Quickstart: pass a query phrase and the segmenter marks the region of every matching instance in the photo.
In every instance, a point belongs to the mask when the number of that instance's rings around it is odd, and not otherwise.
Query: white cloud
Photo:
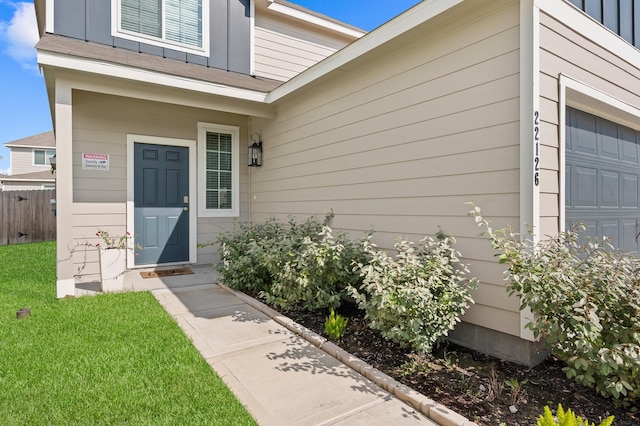
[[[37,70],[36,57],[36,51],[34,47],[39,38],[34,6],[33,2],[19,2],[10,4],[16,9],[10,21],[0,21],[0,38],[4,41],[5,47],[5,51],[8,55],[21,64],[23,68]]]

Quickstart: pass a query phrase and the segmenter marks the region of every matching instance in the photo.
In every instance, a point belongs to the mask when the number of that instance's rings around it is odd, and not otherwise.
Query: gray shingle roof
[[[27,173],[11,175],[10,176],[0,175],[0,179],[6,182],[11,181],[34,181],[55,182],[55,175],[53,175],[49,169],[44,171]]]
[[[53,131],[48,131],[39,134],[16,140],[5,143],[5,146],[10,147],[48,147],[55,148],[55,142],[54,135]]]
[[[45,34],[36,45],[37,50],[68,55],[76,57],[101,61],[148,70],[152,70],[161,73],[234,87],[266,93],[281,85],[284,82],[244,74],[236,73],[175,60],[113,47],[92,42],[88,42],[52,34]]]

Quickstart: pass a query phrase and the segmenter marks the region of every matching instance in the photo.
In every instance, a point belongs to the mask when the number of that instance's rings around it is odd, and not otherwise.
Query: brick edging
[[[290,331],[300,336],[333,357],[368,379],[442,426],[478,426],[477,424],[442,405],[437,403],[420,393],[396,380],[349,353],[330,341],[271,308],[265,304],[244,293],[234,290],[220,283],[216,283],[219,287],[233,294],[244,302],[266,315]]]

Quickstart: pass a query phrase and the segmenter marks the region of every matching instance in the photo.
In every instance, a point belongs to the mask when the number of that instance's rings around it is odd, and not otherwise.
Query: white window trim
[[[240,213],[239,208],[240,204],[239,200],[240,196],[239,171],[241,162],[239,152],[239,136],[240,132],[239,127],[235,126],[222,125],[200,122],[198,122],[198,146],[197,150],[198,156],[198,217],[239,217]],[[206,156],[206,132],[226,133],[232,136],[232,209],[206,209],[206,168],[205,164]]]
[[[611,121],[618,124],[640,131],[640,106],[634,106],[604,92],[561,73],[559,79],[560,88],[559,111],[559,155],[560,159],[559,168],[560,193],[559,198],[559,223],[561,231],[565,231],[566,209],[565,201],[566,193],[566,116],[566,107],[569,106]]]
[[[160,137],[145,135],[127,134],[127,177],[126,230],[135,236],[135,219],[134,215],[135,211],[134,198],[134,173],[135,169],[134,154],[134,147],[135,143],[139,143],[185,147],[189,148],[189,200],[194,200],[194,195],[196,191],[196,142],[192,140]],[[194,209],[189,209],[189,263],[197,264],[197,219]],[[136,265],[134,256],[127,255],[127,268],[130,269],[159,266],[154,264]],[[174,263],[163,263],[162,266],[172,265]],[[184,264],[184,262],[178,262],[177,264]]]
[[[47,151],[52,152],[53,152],[55,157],[55,149],[35,148],[33,149],[32,150],[32,165],[36,167],[51,167],[49,166],[51,165],[46,163],[47,155]],[[44,151],[45,153],[45,164],[37,164],[35,160],[35,152],[38,151]]]
[[[111,34],[112,36],[147,44],[202,56],[209,56],[210,44],[210,27],[209,19],[210,15],[209,0],[202,0],[203,19],[202,26],[202,46],[201,48],[179,43],[134,32],[122,29],[120,23],[120,9],[121,0],[111,0]]]

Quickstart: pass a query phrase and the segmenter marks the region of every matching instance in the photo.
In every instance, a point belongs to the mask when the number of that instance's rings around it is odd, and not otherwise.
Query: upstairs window
[[[132,40],[202,55],[207,53],[208,47],[208,0],[113,0],[117,4],[116,17],[117,27],[114,35]]]
[[[37,150],[33,150],[33,164],[37,166],[49,166],[51,157],[55,156],[56,152],[55,150],[39,150],[35,149]]]

